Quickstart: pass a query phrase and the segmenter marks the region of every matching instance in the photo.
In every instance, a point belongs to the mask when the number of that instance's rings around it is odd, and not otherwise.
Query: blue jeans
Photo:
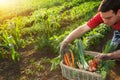
[[[118,49],[120,49],[120,31],[116,30],[115,29],[114,33],[111,43],[116,44],[118,45]]]

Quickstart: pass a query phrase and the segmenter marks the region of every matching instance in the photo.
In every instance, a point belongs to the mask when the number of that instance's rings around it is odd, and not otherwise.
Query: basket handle
[[[95,56],[101,53],[97,52],[91,51],[85,51],[83,52],[87,55],[91,55]]]

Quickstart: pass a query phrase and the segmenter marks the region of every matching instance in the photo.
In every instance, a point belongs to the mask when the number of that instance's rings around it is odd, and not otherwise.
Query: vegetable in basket
[[[64,56],[64,61],[67,66],[75,67],[74,66],[74,55],[72,51],[69,52],[71,53],[65,53]]]
[[[112,59],[107,56],[107,55],[111,54],[111,51],[112,53],[115,49],[116,51],[116,49],[118,45],[119,44],[115,44],[113,43],[109,40],[105,46],[105,47],[102,52],[102,53],[96,56],[96,58],[100,59],[101,57],[101,61],[99,63],[100,65],[99,66],[100,72],[103,78],[105,78],[109,72],[111,68],[113,68],[115,65],[115,60],[110,60]],[[113,52],[112,54],[114,54]]]
[[[79,56],[80,58],[80,62],[83,66],[83,69],[88,70],[89,68],[89,66],[85,59],[84,54],[84,50],[83,45],[81,40],[78,40],[77,44]]]
[[[97,70],[98,62],[96,58],[92,59],[94,60],[90,60],[88,61],[89,67],[89,71],[92,72],[96,71]]]

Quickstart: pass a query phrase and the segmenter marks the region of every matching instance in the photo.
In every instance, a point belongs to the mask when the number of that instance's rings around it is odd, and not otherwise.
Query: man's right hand
[[[96,59],[101,60],[108,60],[113,59],[108,55],[110,54],[101,54],[103,53],[99,54],[96,56],[95,57]]]
[[[70,51],[68,49],[68,44],[64,42],[62,42],[60,46],[60,50],[62,58],[63,61],[64,59],[64,54]]]

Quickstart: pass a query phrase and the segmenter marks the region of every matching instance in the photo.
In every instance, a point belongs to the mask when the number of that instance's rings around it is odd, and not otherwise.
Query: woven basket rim
[[[74,71],[78,71],[84,73],[89,74],[96,77],[103,77],[101,75],[95,72],[86,71],[84,70],[71,67],[64,64],[62,60],[60,63],[60,66],[70,69]]]

